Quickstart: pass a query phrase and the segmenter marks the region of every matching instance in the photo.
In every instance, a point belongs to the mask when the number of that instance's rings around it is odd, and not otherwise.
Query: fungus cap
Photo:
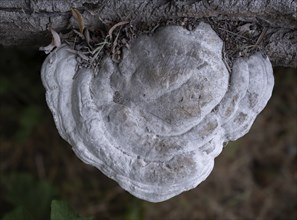
[[[116,181],[126,190],[137,197],[152,202],[163,201],[195,187],[208,176],[213,168],[215,157],[221,152],[224,142],[235,140],[247,133],[256,117],[269,100],[274,83],[271,64],[268,59],[257,53],[248,58],[240,58],[234,64],[232,73],[229,74],[222,59],[222,41],[207,23],[201,23],[193,32],[177,26],[162,27],[152,36],[141,36],[132,41],[129,49],[124,49],[122,61],[118,64],[113,63],[108,56],[104,58],[97,73],[92,68],[79,68],[75,55],[65,45],[53,51],[44,62],[41,73],[43,83],[46,89],[46,99],[60,134],[72,147],[77,156],[86,163],[96,167],[106,175]]]

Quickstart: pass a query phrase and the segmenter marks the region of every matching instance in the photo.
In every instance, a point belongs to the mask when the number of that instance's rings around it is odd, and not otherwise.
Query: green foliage
[[[142,219],[142,210],[143,212],[141,204],[142,203],[138,203],[140,202],[136,200],[134,201],[128,206],[125,217],[125,220],[137,220]]]
[[[1,220],[34,220],[31,214],[24,208],[20,206],[18,207],[4,216],[5,217]]]
[[[86,218],[78,216],[73,210],[69,208],[65,202],[61,201],[53,200],[51,204],[51,220],[93,220],[93,218],[92,217],[88,217]]]
[[[49,184],[45,182],[38,182],[33,179],[31,175],[25,174],[14,174],[6,176],[0,178],[0,183],[4,190],[3,199],[7,202],[15,207],[14,211],[7,213],[4,217],[4,219],[50,219],[48,218],[50,211],[50,204],[51,200],[56,196],[55,192]]]
[[[0,187],[4,189],[3,191],[4,193],[0,200],[0,206],[1,204],[1,199],[13,206],[13,210],[5,214],[2,220],[44,220],[48,219],[53,220],[94,220],[91,217],[87,218],[83,218],[76,214],[73,210],[69,208],[65,202],[61,201],[54,200],[57,196],[54,189],[46,182],[42,181],[37,181],[33,179],[31,175],[25,174],[13,174],[9,175],[0,177]]]
[[[45,104],[44,89],[40,81],[40,68],[43,58],[38,51],[34,51],[26,49],[19,49],[4,48],[0,47],[0,67],[1,71],[0,78],[0,97],[1,101],[0,114],[0,140],[6,140],[13,139],[17,141],[23,141],[29,137],[33,130],[42,120],[48,114],[44,112],[46,108]]]
[[[20,115],[19,122],[20,127],[17,133],[16,132],[16,137],[18,140],[22,140],[29,136],[31,133],[34,127],[41,121],[42,117],[42,115],[40,107],[32,105],[23,109]]]

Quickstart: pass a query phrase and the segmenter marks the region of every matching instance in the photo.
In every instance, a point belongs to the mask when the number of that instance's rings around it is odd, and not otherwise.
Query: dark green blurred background
[[[220,156],[216,160],[215,168],[207,180],[198,187],[165,202],[155,204],[142,201],[130,195],[119,187],[115,182],[106,177],[94,168],[84,164],[73,153],[70,146],[60,138],[53,122],[52,116],[45,103],[44,91],[40,78],[40,67],[45,57],[43,53],[27,48],[22,49],[0,48],[0,219],[12,212],[19,212],[25,215],[29,215],[35,219],[50,219],[50,204],[53,199],[64,201],[81,216],[92,216],[96,219],[151,219],[190,220],[194,219],[229,220],[245,219],[260,220],[297,219],[297,196],[296,192],[297,174],[296,164],[297,146],[297,70],[285,68],[275,68],[275,87],[272,98],[266,108],[257,119],[249,134],[237,141],[227,145]]]

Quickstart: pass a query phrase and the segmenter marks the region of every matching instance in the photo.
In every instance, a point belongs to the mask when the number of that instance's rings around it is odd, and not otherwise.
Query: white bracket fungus
[[[221,152],[224,142],[237,139],[247,133],[256,117],[265,106],[270,98],[274,82],[271,62],[258,52],[248,58],[240,58],[234,64],[232,73],[229,74],[222,59],[222,41],[208,24],[201,23],[193,32],[180,27],[172,26],[161,28],[152,36],[141,36],[133,41],[130,48],[123,51],[123,60],[118,64],[113,63],[109,57],[105,57],[97,74],[90,68],[78,69],[75,55],[65,45],[53,51],[44,62],[41,73],[43,83],[46,89],[47,103],[53,114],[57,128],[61,136],[72,145],[74,151],[81,160],[96,167],[109,177],[115,180],[126,190],[137,197],[149,201],[156,202],[163,201],[195,187],[209,175],[214,165],[214,158]]]

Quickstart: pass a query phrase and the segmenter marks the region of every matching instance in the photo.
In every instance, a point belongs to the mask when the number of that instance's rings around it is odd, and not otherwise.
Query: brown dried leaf
[[[73,8],[71,9],[72,15],[76,20],[79,26],[80,33],[83,34],[83,31],[85,27],[84,24],[84,20],[81,14],[77,9]]]

